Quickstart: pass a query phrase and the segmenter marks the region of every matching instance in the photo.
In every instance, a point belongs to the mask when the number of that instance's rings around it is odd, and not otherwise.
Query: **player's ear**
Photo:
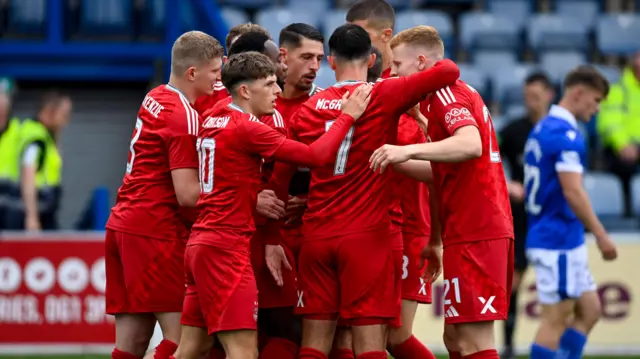
[[[186,76],[188,80],[193,81],[195,80],[195,77],[196,69],[193,65],[186,70]]]
[[[417,56],[418,64],[418,69],[419,71],[423,71],[428,68],[428,61],[426,57],[422,54],[420,54]]]
[[[280,54],[282,59],[282,61],[286,63],[287,59],[288,51],[286,48],[282,47],[280,47],[279,50],[280,50]]]
[[[384,43],[388,43],[392,39],[393,35],[393,29],[389,28],[385,29],[381,32],[381,39]]]
[[[237,93],[243,100],[247,100],[251,97],[250,95],[250,91],[249,86],[245,83],[238,85]]]
[[[336,69],[335,59],[334,56],[328,55],[327,58],[329,64],[332,70],[335,71]]]
[[[368,62],[368,68],[372,68],[374,66],[376,58],[376,54],[375,53],[371,53]]]

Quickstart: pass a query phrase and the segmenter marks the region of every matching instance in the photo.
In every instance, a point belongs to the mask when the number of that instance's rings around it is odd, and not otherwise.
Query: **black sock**
[[[504,331],[505,347],[509,349],[513,349],[513,338],[514,330],[516,325],[517,307],[518,307],[517,298],[518,296],[516,291],[512,291],[511,295],[507,321],[505,322]]]

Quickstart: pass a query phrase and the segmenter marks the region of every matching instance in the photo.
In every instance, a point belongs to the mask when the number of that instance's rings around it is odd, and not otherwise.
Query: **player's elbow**
[[[199,190],[191,189],[187,189],[180,191],[176,191],[176,197],[179,205],[183,207],[195,207],[197,203],[199,196]]]
[[[474,159],[478,158],[482,156],[482,146],[481,141],[472,141],[466,149],[467,151],[466,155],[468,159]]]

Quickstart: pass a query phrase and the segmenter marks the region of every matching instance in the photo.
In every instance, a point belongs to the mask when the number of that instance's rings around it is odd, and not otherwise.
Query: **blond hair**
[[[233,42],[240,36],[250,32],[258,32],[262,33],[271,38],[271,36],[267,30],[263,27],[257,24],[251,23],[245,23],[232,27],[229,31],[227,35],[225,41],[225,45],[228,52]]]
[[[197,31],[190,31],[181,35],[174,43],[172,47],[171,70],[173,74],[182,74],[190,67],[196,66],[204,62],[210,61],[217,57],[222,57],[224,50],[221,44],[213,37],[203,32]]]
[[[396,34],[392,39],[389,46],[393,49],[400,45],[405,44],[412,46],[418,46],[423,47],[431,51],[435,51],[438,56],[443,57],[444,55],[444,45],[437,31],[434,27],[422,25],[404,30]]]

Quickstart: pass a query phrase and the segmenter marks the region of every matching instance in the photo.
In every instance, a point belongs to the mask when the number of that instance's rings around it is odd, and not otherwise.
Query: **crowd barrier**
[[[55,234],[37,235],[4,233],[0,235],[0,354],[19,353],[25,354],[54,353],[110,353],[114,340],[113,318],[104,314],[105,281],[103,233],[60,232]],[[618,243],[620,256],[616,262],[604,263],[590,240],[590,265],[595,278],[599,285],[598,291],[603,305],[603,318],[590,337],[586,352],[596,354],[640,354],[640,301],[635,297],[640,291],[640,274],[636,260],[640,260],[640,234],[613,234],[613,239]],[[443,288],[442,281],[434,283],[434,304],[419,307],[414,329],[417,337],[437,351],[443,350],[441,335],[443,322],[442,299]],[[527,350],[536,329],[539,309],[532,272],[529,270],[523,284],[523,291],[518,309],[521,315],[518,324],[516,342],[519,350]],[[496,329],[497,338],[501,339],[499,322]]]

